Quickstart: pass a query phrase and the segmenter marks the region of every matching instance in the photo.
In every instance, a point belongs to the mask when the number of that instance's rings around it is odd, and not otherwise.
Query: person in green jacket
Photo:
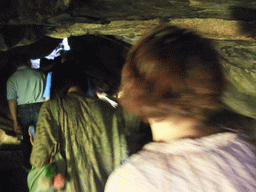
[[[68,68],[63,65],[62,73],[59,78],[63,78],[63,82],[59,79],[60,85],[64,85],[64,89],[60,91],[60,95],[44,103],[41,108],[38,120],[32,153],[30,159],[33,169],[41,168],[49,163],[50,159],[60,151],[66,162],[66,174],[65,172],[66,184],[63,191],[85,191],[96,192],[103,191],[107,179],[111,172],[121,164],[127,157],[128,153],[126,136],[140,126],[141,118],[137,116],[127,112],[119,106],[113,107],[109,102],[92,97],[86,95],[88,87],[87,77],[79,67],[74,67]]]

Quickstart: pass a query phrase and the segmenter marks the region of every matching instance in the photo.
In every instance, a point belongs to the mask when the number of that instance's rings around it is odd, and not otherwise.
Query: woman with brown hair
[[[245,139],[221,125],[209,123],[209,117],[221,108],[221,95],[223,91],[224,79],[217,53],[213,48],[210,41],[188,30],[172,26],[160,26],[142,37],[131,49],[122,72],[121,87],[122,94],[120,101],[123,107],[141,116],[150,124],[154,141],[148,144],[138,153],[134,155],[111,175],[104,191],[109,192],[120,191],[124,192],[129,191],[143,192],[174,191],[256,191],[256,166],[255,147],[248,143]]]

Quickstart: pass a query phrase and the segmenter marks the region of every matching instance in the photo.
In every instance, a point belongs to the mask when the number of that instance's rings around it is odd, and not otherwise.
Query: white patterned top
[[[125,163],[119,168],[112,173],[107,182],[105,192],[164,192],[171,191],[218,192],[256,192],[256,158],[255,154],[256,148],[243,140],[236,134],[232,133],[220,133],[196,139],[184,139],[166,143],[149,143],[138,153],[134,155]]]

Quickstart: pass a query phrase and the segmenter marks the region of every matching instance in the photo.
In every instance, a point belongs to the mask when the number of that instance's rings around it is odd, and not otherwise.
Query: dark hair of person
[[[42,58],[41,60],[40,58],[40,67],[41,69],[44,68],[51,66],[54,64],[54,61],[46,58]]]
[[[118,92],[120,84],[121,78],[121,71],[123,66],[126,60],[119,55],[114,55],[112,58],[110,54],[111,59],[105,58],[104,60],[102,59],[100,54],[98,54],[91,52],[88,53],[84,52],[76,52],[75,58],[76,58],[79,64],[83,66],[89,78],[90,86],[94,93],[95,92],[101,93],[103,92],[110,96],[115,96]],[[104,53],[107,54],[109,53]]]
[[[51,99],[53,99],[57,97],[62,98],[66,96],[68,92],[69,88],[74,86],[79,87],[85,94],[88,90],[88,84],[87,75],[85,74],[83,69],[77,65],[75,61],[67,61],[63,63],[58,63],[53,67],[52,71],[51,92]]]
[[[28,54],[19,54],[15,55],[15,62],[17,67],[24,66],[26,66],[31,67],[31,63],[30,58]]]
[[[76,60],[75,59],[73,51],[63,51],[62,49],[61,55],[62,56],[60,56],[62,61],[60,62],[72,61]]]
[[[224,81],[221,66],[218,59],[218,55],[211,44],[210,40],[201,37],[192,31],[174,26],[165,25],[156,28],[142,37],[131,49],[128,55],[126,62],[122,71],[121,86],[121,95],[120,102],[124,107],[133,112],[140,115],[145,119],[152,117],[164,118],[171,115],[188,116],[202,120],[206,118],[208,114],[218,110],[221,104],[220,97],[222,92]]]

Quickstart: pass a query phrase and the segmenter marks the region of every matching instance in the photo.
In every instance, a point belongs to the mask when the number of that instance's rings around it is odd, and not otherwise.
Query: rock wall
[[[223,96],[223,100],[230,108],[239,113],[256,119],[256,51],[255,42],[247,41],[215,41],[216,49],[218,50],[226,79],[228,83],[226,89]]]
[[[185,27],[189,27],[201,31],[207,35],[215,38],[230,39],[245,39],[255,35],[255,28],[256,4],[254,0],[162,0],[97,0],[93,1],[73,0],[0,0],[0,50],[6,51],[14,47],[30,44],[42,38],[42,36],[47,35],[58,38],[65,36],[90,33],[91,34],[115,35],[120,36],[134,36],[141,35],[145,30],[149,30],[155,24],[170,22]]]

